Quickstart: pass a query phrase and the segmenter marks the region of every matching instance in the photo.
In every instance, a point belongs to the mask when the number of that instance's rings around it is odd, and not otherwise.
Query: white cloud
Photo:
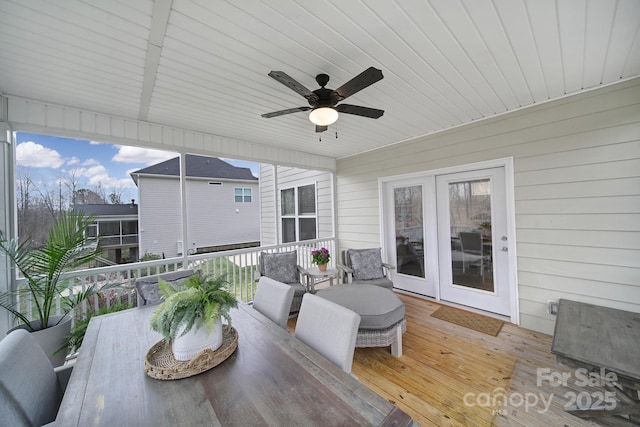
[[[176,157],[178,153],[128,146],[118,146],[118,152],[112,159],[112,161],[126,163],[142,163],[148,165],[155,164]]]
[[[92,145],[100,145],[104,143],[97,141],[96,141],[89,141],[89,144]]]
[[[90,187],[99,186],[105,189],[115,189],[134,188],[135,186],[133,181],[130,177],[122,178],[118,178],[111,176],[106,168],[96,160],[91,159],[91,162],[87,161],[89,167],[79,167],[72,170],[77,178],[86,178],[86,184]],[[71,171],[67,171],[66,172],[71,173]]]
[[[32,141],[27,141],[19,144],[16,148],[16,159],[18,165],[23,166],[41,168],[54,168],[56,169],[62,166],[65,162],[61,155],[57,151],[43,146]]]
[[[98,160],[91,158],[88,159],[82,162],[82,165],[85,166],[89,166],[100,165],[100,163]]]
[[[72,158],[66,161],[66,165],[70,166],[75,165],[81,162],[80,161],[77,157],[72,157]]]

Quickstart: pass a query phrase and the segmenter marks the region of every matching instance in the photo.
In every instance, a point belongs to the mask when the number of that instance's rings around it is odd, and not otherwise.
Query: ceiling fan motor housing
[[[335,90],[325,88],[330,79],[329,75],[323,73],[316,75],[316,82],[321,86],[318,90],[311,91],[283,71],[271,71],[268,75],[280,83],[286,86],[306,99],[310,107],[303,106],[262,114],[262,117],[267,118],[277,117],[282,115],[312,110],[310,114],[310,120],[316,124],[316,132],[321,132],[327,130],[327,125],[333,123],[337,118],[338,112],[348,114],[376,119],[384,115],[384,110],[348,104],[338,104],[348,97],[367,87],[383,78],[382,71],[373,67],[370,67]],[[320,118],[324,115],[332,116]]]
[[[318,107],[332,107],[336,105],[340,101],[339,96],[335,91],[323,87],[312,92],[317,96],[315,97],[310,97],[308,100],[310,106],[315,108]]]

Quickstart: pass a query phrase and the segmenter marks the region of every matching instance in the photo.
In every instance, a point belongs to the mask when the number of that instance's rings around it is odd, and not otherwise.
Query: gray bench
[[[158,304],[163,301],[162,297],[159,292],[158,285],[158,279],[161,278],[167,282],[174,282],[179,283],[185,280],[194,274],[194,270],[189,269],[146,276],[136,279],[135,284],[137,295],[137,306],[152,305]]]
[[[318,290],[317,295],[354,311],[361,316],[361,320],[356,341],[356,347],[382,347],[391,346],[391,353],[397,357],[402,356],[402,335],[406,330],[405,307],[401,300],[390,290],[379,286],[371,285],[363,285],[341,284],[324,289]]]

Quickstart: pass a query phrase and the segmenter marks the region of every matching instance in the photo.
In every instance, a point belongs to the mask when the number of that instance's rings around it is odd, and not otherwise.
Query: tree
[[[101,195],[94,191],[86,188],[82,188],[77,190],[75,194],[75,204],[106,204],[106,201]]]
[[[110,193],[108,197],[111,204],[122,204],[122,198],[121,200],[122,192],[118,193],[114,191]]]

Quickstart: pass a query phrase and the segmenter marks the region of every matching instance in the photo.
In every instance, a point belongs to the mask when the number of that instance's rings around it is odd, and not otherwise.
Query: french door
[[[435,253],[438,249],[434,238],[428,235],[426,226],[433,221],[435,210],[431,209],[434,205],[433,200],[433,186],[431,180],[422,178],[395,180],[384,185],[384,215],[387,219],[385,229],[386,251],[388,255],[388,262],[396,267],[392,274],[395,287],[408,291],[428,296],[435,297],[437,277],[434,273],[437,268]]]
[[[440,299],[503,315],[510,315],[509,259],[508,255],[509,245],[507,229],[506,196],[504,174],[504,168],[493,168],[482,170],[436,176],[437,210],[437,226],[439,262],[439,281]]]
[[[510,317],[513,303],[515,284],[509,273],[510,267],[506,189],[505,182],[505,167],[480,167],[461,172],[445,173],[432,173],[404,178],[393,178],[382,182],[382,188],[385,250],[388,262],[396,266],[391,277],[396,288],[450,302]]]

